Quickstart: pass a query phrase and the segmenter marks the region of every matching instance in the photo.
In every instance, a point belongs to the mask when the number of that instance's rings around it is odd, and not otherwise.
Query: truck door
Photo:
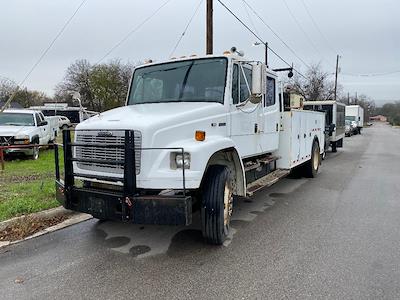
[[[249,101],[246,101],[250,96],[249,86],[251,89],[252,83],[252,69],[251,65],[233,63],[232,80],[232,101],[230,105],[231,129],[231,137],[235,142],[242,156],[248,156],[253,155],[262,151],[259,146],[259,140],[261,128],[258,119],[258,115],[263,103],[253,104]]]
[[[39,144],[43,144],[47,143],[46,136],[47,138],[48,132],[46,131],[47,127],[47,126],[42,125],[42,123],[44,120],[42,116],[38,113],[36,113],[35,116],[36,121],[39,134]]]
[[[262,135],[260,140],[260,144],[263,152],[272,152],[278,149],[279,139],[279,130],[280,116],[278,96],[277,82],[277,78],[273,75],[267,74],[266,79],[266,91],[264,99],[263,107],[260,115],[262,119],[263,129]]]

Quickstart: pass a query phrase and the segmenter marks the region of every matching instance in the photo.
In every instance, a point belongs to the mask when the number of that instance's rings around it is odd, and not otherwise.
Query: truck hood
[[[29,135],[35,128],[36,127],[28,126],[10,126],[6,125],[8,126],[0,126],[0,136],[8,136],[25,135]]]
[[[77,129],[128,129],[143,130],[150,129],[154,130],[192,121],[219,115],[223,114],[225,110],[223,105],[219,103],[212,103],[202,102],[188,103],[182,102],[180,103],[156,103],[125,106],[108,111],[95,116],[83,122],[77,126]]]

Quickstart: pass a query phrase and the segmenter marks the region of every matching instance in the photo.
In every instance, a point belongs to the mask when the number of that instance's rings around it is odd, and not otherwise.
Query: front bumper
[[[102,145],[96,144],[97,147],[120,147],[124,148],[124,161],[119,161],[101,160],[94,158],[89,158],[81,159],[74,157],[72,148],[78,146],[84,147],[94,145],[89,143],[85,145],[74,143],[71,140],[70,130],[63,130],[63,136],[64,158],[64,180],[60,180],[59,156],[58,145],[55,144],[56,180],[56,196],[58,201],[67,209],[90,214],[99,219],[116,220],[130,222],[137,224],[182,225],[190,225],[192,221],[192,198],[187,193],[185,186],[185,172],[183,169],[183,185],[179,192],[166,195],[162,195],[153,191],[154,194],[148,195],[144,192],[151,192],[151,190],[144,191],[137,188],[136,178],[134,132],[127,130],[125,132],[125,145]],[[101,177],[94,175],[83,175],[75,172],[73,162],[94,162],[99,164],[108,163],[123,164],[124,168],[123,186],[119,189],[112,189],[95,186],[89,184],[79,187],[75,185],[75,179],[84,178],[100,180],[104,182],[121,181],[121,179],[113,177]],[[185,149],[181,149],[182,153]]]
[[[32,155],[33,153],[33,149],[29,148],[8,148],[10,149],[6,149],[3,151],[7,154],[21,153],[27,155]]]
[[[96,218],[101,219],[130,222],[137,224],[178,225],[190,225],[192,221],[192,200],[190,196],[161,196],[157,195],[151,196],[142,196],[126,197],[121,193],[110,191],[73,187],[66,190],[64,184],[60,181],[56,180],[56,196],[58,201],[67,209],[90,214]]]

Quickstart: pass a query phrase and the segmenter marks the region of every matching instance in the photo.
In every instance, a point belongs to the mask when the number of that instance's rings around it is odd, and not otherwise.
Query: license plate
[[[94,197],[89,197],[90,205],[89,209],[88,209],[92,215],[100,216],[104,216],[105,214],[105,202],[103,199]]]

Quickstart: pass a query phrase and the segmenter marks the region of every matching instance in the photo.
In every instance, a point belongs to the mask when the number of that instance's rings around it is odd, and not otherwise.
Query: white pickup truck
[[[321,112],[285,109],[279,93],[277,74],[262,63],[248,60],[234,54],[228,54],[223,56],[192,57],[145,65],[135,68],[125,106],[102,113],[78,125],[73,141],[69,130],[63,131],[64,162],[65,176],[61,178],[58,163],[58,147],[56,147],[56,187],[57,199],[68,209],[89,213],[99,219],[123,220],[139,224],[182,224],[189,225],[192,221],[192,211],[200,209],[203,236],[208,243],[221,245],[228,235],[233,208],[233,195],[250,196],[258,190],[276,182],[296,167],[307,177],[314,177],[318,172],[324,147],[325,114]]]
[[[57,135],[58,127],[58,117],[46,117],[40,112],[32,110],[16,109],[10,109],[0,113],[0,146],[14,146],[34,144],[41,145],[50,143],[54,141]],[[38,159],[39,155],[39,147],[34,147],[30,148],[24,147],[19,148],[17,147],[13,147],[5,150],[5,153],[22,153],[26,155],[32,156],[33,159]]]

